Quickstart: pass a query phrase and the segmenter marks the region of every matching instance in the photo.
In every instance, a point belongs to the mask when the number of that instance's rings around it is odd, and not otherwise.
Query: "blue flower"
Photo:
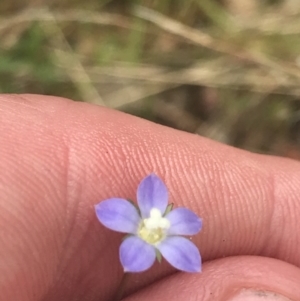
[[[194,235],[200,231],[202,226],[202,221],[195,213],[185,208],[177,208],[170,211],[171,207],[168,204],[168,192],[166,187],[162,180],[154,174],[151,174],[142,180],[138,187],[137,194],[137,207],[127,200],[120,198],[111,198],[103,201],[95,206],[96,214],[100,222],[109,229],[120,232],[130,234],[123,241],[120,247],[120,260],[123,266],[125,272],[141,272],[146,270],[152,266],[156,257],[162,255],[171,265],[180,270],[188,272],[201,272],[201,258],[198,248],[188,239],[181,236],[184,235]]]

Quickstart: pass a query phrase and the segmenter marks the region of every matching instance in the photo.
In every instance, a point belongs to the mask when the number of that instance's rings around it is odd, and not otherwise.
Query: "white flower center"
[[[145,241],[150,244],[155,245],[164,239],[166,235],[166,230],[170,228],[170,224],[169,220],[164,217],[162,217],[160,210],[156,208],[152,208],[150,212],[150,217],[143,220],[142,221],[139,227],[138,232],[139,237]]]

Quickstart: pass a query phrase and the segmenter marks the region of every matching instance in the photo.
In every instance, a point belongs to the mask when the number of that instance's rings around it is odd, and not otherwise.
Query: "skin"
[[[193,238],[203,257],[203,272],[198,275],[178,272],[164,262],[160,266],[157,262],[151,269],[142,274],[132,275],[125,291],[126,301],[143,300],[228,300],[239,293],[252,294],[263,300],[275,293],[295,301],[300,299],[300,234],[299,227],[300,205],[300,163],[292,160],[255,154],[240,150],[194,135],[167,128],[129,115],[104,108],[54,97],[31,95],[1,95],[0,103],[0,300],[11,301],[108,301],[114,295],[122,276],[122,269],[117,255],[122,235],[104,228],[95,217],[94,205],[104,199],[115,196],[134,199],[137,186],[141,179],[153,171],[164,180],[169,190],[169,197],[176,207],[183,206],[190,208],[203,218],[204,224],[203,230]]]

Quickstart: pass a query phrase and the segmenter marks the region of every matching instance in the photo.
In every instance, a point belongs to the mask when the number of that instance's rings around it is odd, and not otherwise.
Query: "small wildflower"
[[[120,260],[124,268],[124,272],[141,272],[150,268],[153,264],[156,258],[160,259],[161,255],[174,267],[180,270],[188,272],[201,272],[201,258],[198,248],[188,239],[181,236],[184,235],[194,235],[200,231],[202,226],[202,221],[195,213],[188,209],[184,208],[177,208],[172,210],[172,206],[168,205],[168,192],[166,187],[162,180],[154,174],[151,174],[142,180],[138,187],[137,194],[137,201],[138,207],[133,204],[128,200],[120,198],[111,198],[103,201],[95,206],[97,216],[100,222],[109,229],[120,232],[130,234],[123,241],[120,247]]]

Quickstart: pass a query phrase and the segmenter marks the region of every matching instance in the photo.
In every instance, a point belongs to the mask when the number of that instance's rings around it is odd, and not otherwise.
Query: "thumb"
[[[180,273],[170,276],[151,286],[127,298],[126,301],[136,301],[141,300],[145,301],[156,300],[160,301],[167,300],[180,301],[178,300],[225,301],[293,301],[300,300],[300,289],[299,285],[300,275],[300,269],[288,263],[274,259],[264,257],[248,256],[237,256],[226,258],[212,261],[204,264],[202,274],[184,274]]]

